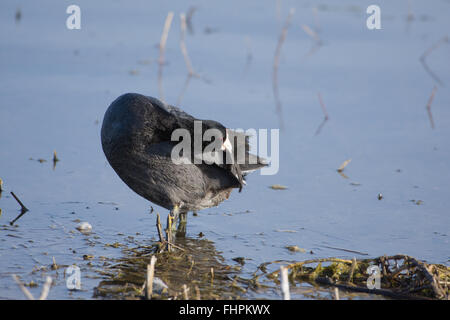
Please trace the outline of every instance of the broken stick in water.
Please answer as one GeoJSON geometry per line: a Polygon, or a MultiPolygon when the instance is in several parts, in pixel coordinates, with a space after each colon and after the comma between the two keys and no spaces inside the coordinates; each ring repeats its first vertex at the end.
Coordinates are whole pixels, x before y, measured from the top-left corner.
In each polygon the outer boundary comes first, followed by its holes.
{"type": "Polygon", "coordinates": [[[10,225],[12,225],[21,217],[28,211],[29,211],[16,195],[15,196],[14,192],[10,192],[11,194],[19,204],[21,207],[21,212],[15,219],[10,222],[10,225]]]}

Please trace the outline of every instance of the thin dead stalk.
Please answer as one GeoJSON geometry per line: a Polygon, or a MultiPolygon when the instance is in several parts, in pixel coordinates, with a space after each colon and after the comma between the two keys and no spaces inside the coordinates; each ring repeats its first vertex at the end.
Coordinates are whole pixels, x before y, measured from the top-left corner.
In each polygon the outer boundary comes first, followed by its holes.
{"type": "Polygon", "coordinates": [[[322,128],[328,120],[329,118],[327,110],[322,98],[321,94],[319,91],[318,96],[320,105],[324,115],[324,119],[317,129],[315,135],[318,135],[322,129],[322,128]]]}
{"type": "Polygon", "coordinates": [[[180,45],[181,51],[183,55],[187,69],[188,69],[188,74],[181,92],[178,97],[177,101],[177,105],[180,105],[182,98],[184,95],[186,91],[192,77],[200,78],[200,77],[194,70],[186,48],[185,37],[187,25],[186,15],[182,12],[180,15],[181,24],[180,35],[180,45]]]}
{"type": "Polygon", "coordinates": [[[158,212],[157,214],[157,219],[156,226],[158,231],[159,239],[162,244],[166,243],[165,242],[164,236],[162,230],[162,226],[160,220],[160,216],[158,212]]]}
{"type": "Polygon", "coordinates": [[[449,38],[447,34],[445,37],[441,38],[438,42],[434,44],[430,47],[421,55],[420,60],[423,66],[426,71],[439,85],[443,86],[443,84],[439,77],[430,69],[426,61],[426,59],[431,53],[437,49],[444,43],[449,43],[449,38]]]}
{"type": "Polygon", "coordinates": [[[183,55],[188,72],[189,76],[198,76],[193,69],[191,61],[188,54],[185,42],[186,26],[186,16],[183,12],[180,15],[181,24],[180,39],[180,45],[181,51],[183,55]]]}
{"type": "Polygon", "coordinates": [[[277,45],[275,52],[273,67],[273,88],[274,96],[276,104],[276,111],[278,115],[279,119],[279,125],[282,130],[284,126],[283,121],[282,110],[282,106],[279,95],[278,80],[278,71],[280,60],[281,53],[281,49],[286,38],[289,27],[290,27],[291,21],[295,12],[295,8],[291,8],[290,10],[284,26],[281,32],[277,45]]]}

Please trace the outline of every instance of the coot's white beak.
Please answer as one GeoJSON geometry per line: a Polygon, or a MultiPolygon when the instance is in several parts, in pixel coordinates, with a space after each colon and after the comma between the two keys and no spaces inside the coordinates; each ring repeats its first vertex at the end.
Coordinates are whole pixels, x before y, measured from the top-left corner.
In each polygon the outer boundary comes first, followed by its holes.
{"type": "Polygon", "coordinates": [[[228,131],[227,134],[226,138],[221,147],[222,152],[223,151],[226,150],[230,152],[231,154],[232,152],[232,145],[228,137],[228,131]]]}

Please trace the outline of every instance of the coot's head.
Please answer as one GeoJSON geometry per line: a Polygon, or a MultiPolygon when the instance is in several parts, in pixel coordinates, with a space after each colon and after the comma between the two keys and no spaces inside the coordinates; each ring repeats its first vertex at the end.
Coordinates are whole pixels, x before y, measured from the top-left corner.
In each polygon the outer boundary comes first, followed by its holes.
{"type": "Polygon", "coordinates": [[[219,134],[217,136],[220,140],[221,146],[221,150],[225,151],[226,150],[230,152],[231,154],[232,150],[232,145],[230,141],[227,129],[220,123],[216,121],[210,120],[202,120],[202,127],[203,135],[207,130],[212,129],[217,129],[219,134]]]}

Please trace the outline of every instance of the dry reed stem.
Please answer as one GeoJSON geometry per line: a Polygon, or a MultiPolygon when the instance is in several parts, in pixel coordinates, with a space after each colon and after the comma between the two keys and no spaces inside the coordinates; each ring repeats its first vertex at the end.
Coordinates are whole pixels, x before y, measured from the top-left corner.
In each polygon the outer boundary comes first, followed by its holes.
{"type": "Polygon", "coordinates": [[[155,256],[152,256],[150,262],[151,263],[147,265],[147,273],[146,284],[147,282],[146,289],[146,295],[147,299],[151,299],[153,291],[153,282],[155,266],[157,259],[155,256]]]}
{"type": "Polygon", "coordinates": [[[284,266],[280,266],[280,275],[281,289],[283,300],[290,300],[289,282],[288,279],[288,268],[284,266]]]}
{"type": "Polygon", "coordinates": [[[188,291],[189,290],[186,285],[187,284],[183,284],[183,294],[184,300],[189,300],[188,291]]]}
{"type": "Polygon", "coordinates": [[[40,295],[39,300],[46,300],[48,296],[52,282],[52,278],[49,276],[47,276],[40,295]]]}

